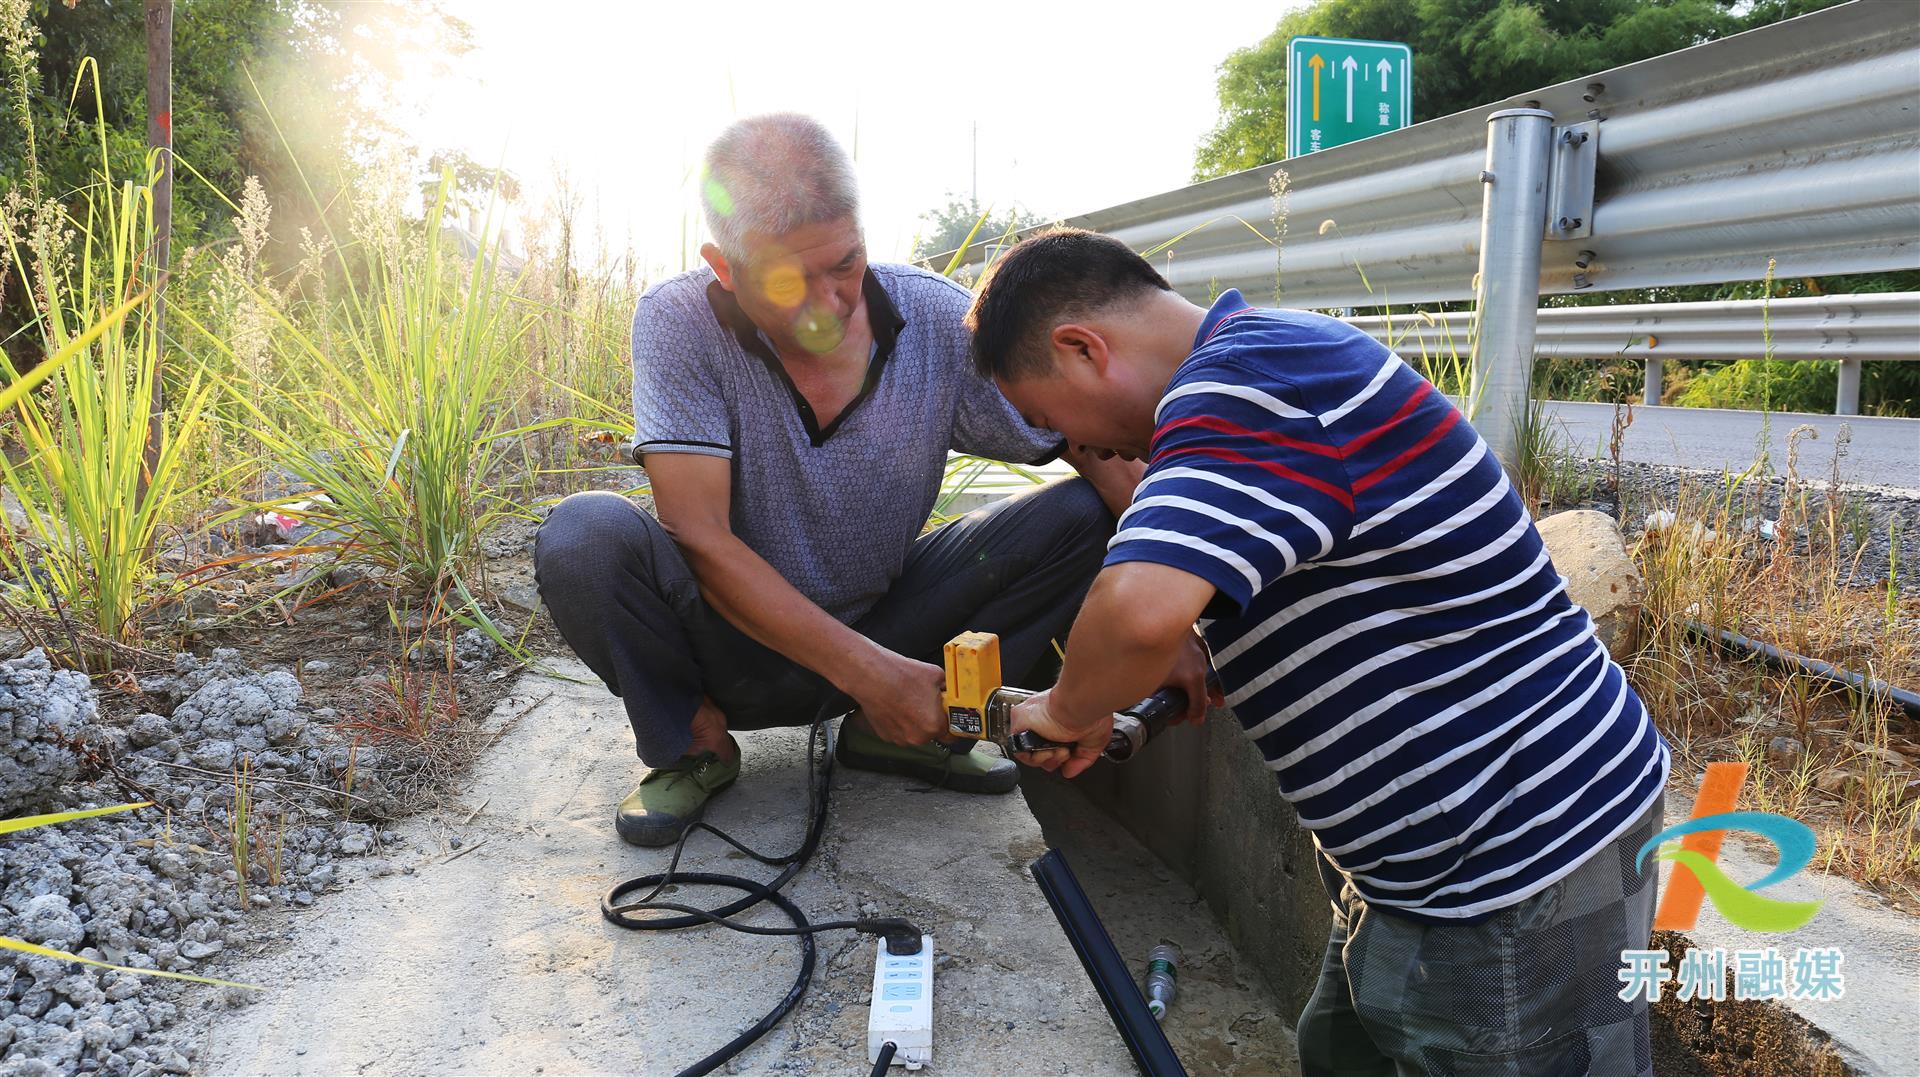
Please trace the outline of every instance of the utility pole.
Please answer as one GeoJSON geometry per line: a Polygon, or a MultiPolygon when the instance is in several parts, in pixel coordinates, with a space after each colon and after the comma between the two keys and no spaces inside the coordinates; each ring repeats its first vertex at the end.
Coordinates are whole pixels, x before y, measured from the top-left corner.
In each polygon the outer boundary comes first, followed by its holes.
{"type": "Polygon", "coordinates": [[[158,174],[154,182],[152,221],[154,232],[152,268],[155,283],[150,312],[155,351],[141,492],[143,496],[161,449],[165,401],[163,379],[164,366],[165,286],[170,266],[170,237],[173,187],[171,93],[171,57],[174,19],[173,0],[145,0],[147,55],[147,139],[150,150],[157,150],[158,174]]]}
{"type": "Polygon", "coordinates": [[[977,163],[978,127],[977,120],[972,123],[971,178],[971,208],[976,215],[979,211],[977,175],[977,163]]]}

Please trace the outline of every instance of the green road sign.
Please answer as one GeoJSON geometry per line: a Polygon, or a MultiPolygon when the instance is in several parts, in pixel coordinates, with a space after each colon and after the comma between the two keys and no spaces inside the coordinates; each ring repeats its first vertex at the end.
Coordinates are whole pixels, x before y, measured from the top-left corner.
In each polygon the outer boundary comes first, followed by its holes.
{"type": "Polygon", "coordinates": [[[1289,43],[1287,135],[1287,157],[1294,157],[1407,127],[1411,116],[1411,49],[1404,43],[1295,36],[1289,43]]]}

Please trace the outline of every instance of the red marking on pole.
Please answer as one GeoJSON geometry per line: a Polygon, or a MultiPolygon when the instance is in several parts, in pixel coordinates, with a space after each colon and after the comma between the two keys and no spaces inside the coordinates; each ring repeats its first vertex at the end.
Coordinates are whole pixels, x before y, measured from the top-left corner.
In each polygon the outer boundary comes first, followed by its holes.
{"type": "Polygon", "coordinates": [[[172,134],[171,123],[171,111],[163,111],[158,114],[157,119],[157,124],[161,131],[170,142],[172,134]]]}

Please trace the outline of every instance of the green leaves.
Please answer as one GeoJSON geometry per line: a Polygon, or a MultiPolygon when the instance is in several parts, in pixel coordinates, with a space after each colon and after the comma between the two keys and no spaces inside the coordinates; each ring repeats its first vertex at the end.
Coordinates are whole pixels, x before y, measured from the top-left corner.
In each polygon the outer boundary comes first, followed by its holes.
{"type": "Polygon", "coordinates": [[[151,802],[140,802],[102,808],[54,813],[0,820],[0,834],[7,834],[49,825],[129,811],[151,806],[151,802]]]}
{"type": "MultiPolygon", "coordinates": [[[[11,409],[23,455],[0,454],[0,482],[19,496],[29,542],[0,543],[0,570],[22,582],[18,594],[42,610],[81,617],[99,637],[130,643],[138,633],[135,618],[153,580],[155,537],[212,476],[195,479],[187,465],[187,448],[203,426],[209,386],[197,375],[180,378],[155,445],[149,445],[148,408],[162,364],[159,328],[142,309],[150,294],[140,260],[152,244],[151,188],[128,181],[115,185],[105,176],[88,190],[85,219],[71,221],[78,245],[71,261],[54,253],[51,239],[7,235],[8,259],[22,279],[33,282],[34,322],[48,358],[23,375],[1,354],[0,371],[9,383],[0,393],[0,409],[11,409]]],[[[72,655],[82,665],[98,666],[103,655],[72,655]]]]}
{"type": "Polygon", "coordinates": [[[431,593],[444,593],[476,563],[479,537],[499,518],[524,511],[502,489],[510,441],[526,432],[568,424],[569,420],[516,424],[535,382],[525,367],[523,339],[533,321],[497,278],[497,245],[483,248],[470,266],[444,259],[441,246],[445,186],[417,241],[362,246],[364,289],[356,301],[300,319],[261,296],[275,319],[275,366],[300,375],[271,385],[227,383],[226,398],[277,463],[326,494],[301,513],[310,522],[339,534],[341,547],[431,593]]]}
{"type": "Polygon", "coordinates": [[[1831,5],[1839,0],[1778,0],[1756,4],[1743,13],[1723,0],[1592,0],[1579,4],[1516,0],[1322,0],[1286,15],[1270,36],[1223,59],[1217,86],[1219,121],[1196,149],[1193,177],[1197,182],[1283,159],[1287,85],[1287,41],[1294,36],[1323,36],[1406,42],[1414,49],[1414,122],[1439,117],[1831,5]]]}

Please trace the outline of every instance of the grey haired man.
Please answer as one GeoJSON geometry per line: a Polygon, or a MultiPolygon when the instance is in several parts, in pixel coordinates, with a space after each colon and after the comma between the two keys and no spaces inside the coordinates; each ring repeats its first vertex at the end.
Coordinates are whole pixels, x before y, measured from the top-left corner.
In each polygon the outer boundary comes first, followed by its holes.
{"type": "Polygon", "coordinates": [[[637,443],[651,483],[656,517],[613,493],[578,493],[558,505],[538,534],[535,560],[541,595],[566,641],[623,702],[649,773],[615,811],[616,832],[635,845],[668,845],[739,772],[739,745],[728,731],[805,724],[832,707],[854,712],[841,730],[838,759],[848,766],[914,775],[969,792],[1008,792],[1018,777],[1011,761],[946,745],[940,647],[962,629],[998,632],[1005,672],[1014,681],[1050,657],[1099,566],[1117,514],[1128,504],[1142,465],[1093,455],[1027,425],[994,386],[969,367],[968,291],[939,275],[905,265],[868,264],[851,160],[818,122],[781,113],[737,121],[706,150],[703,193],[711,241],[701,249],[706,267],[658,283],[641,298],[632,332],[637,443]],[[925,532],[950,450],[1030,465],[1062,455],[1080,473],[925,532]]]}

